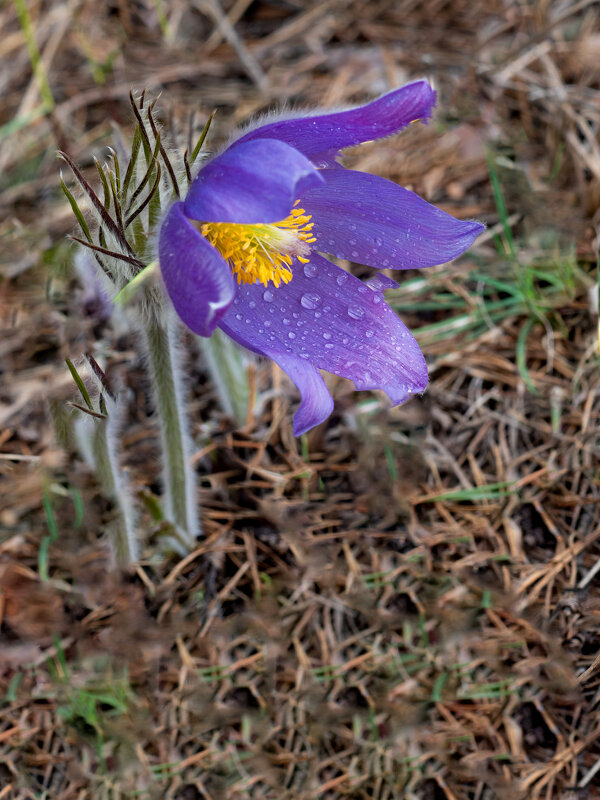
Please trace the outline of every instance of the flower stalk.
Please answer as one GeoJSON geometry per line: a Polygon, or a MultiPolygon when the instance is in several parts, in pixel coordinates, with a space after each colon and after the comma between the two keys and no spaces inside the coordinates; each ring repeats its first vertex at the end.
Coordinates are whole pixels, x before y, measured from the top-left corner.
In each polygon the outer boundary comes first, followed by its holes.
{"type": "Polygon", "coordinates": [[[147,320],[144,325],[144,334],[151,379],[161,436],[163,459],[163,509],[165,517],[176,526],[177,537],[169,541],[172,546],[181,552],[190,552],[201,533],[196,502],[196,488],[195,473],[189,462],[191,449],[188,431],[189,423],[185,412],[184,391],[182,384],[180,357],[177,341],[178,325],[173,315],[166,312],[163,320],[155,319],[147,320]]]}
{"type": "Polygon", "coordinates": [[[210,375],[220,405],[224,412],[233,418],[241,426],[246,424],[252,401],[251,391],[248,377],[251,361],[251,355],[243,351],[228,337],[217,329],[211,338],[198,337],[205,365],[210,375]]]}
{"type": "MultiPolygon", "coordinates": [[[[193,549],[201,530],[197,505],[196,474],[190,462],[191,444],[189,415],[178,338],[183,327],[166,299],[161,283],[154,280],[156,263],[152,261],[155,232],[165,207],[186,192],[179,180],[191,182],[191,170],[208,132],[211,116],[190,156],[166,149],[154,116],[154,103],[147,104],[143,93],[137,100],[130,96],[133,113],[137,123],[128,155],[122,145],[111,151],[108,165],[94,160],[101,184],[98,195],[68,154],[59,153],[71,169],[81,192],[88,197],[92,220],[81,212],[77,199],[61,178],[61,183],[83,235],[74,238],[88,253],[108,297],[126,312],[130,325],[137,331],[144,351],[161,439],[163,494],[160,504],[166,547],[183,555],[193,549]]],[[[113,546],[119,564],[124,565],[138,558],[138,545],[134,530],[137,517],[126,482],[118,466],[118,437],[114,428],[121,417],[115,401],[109,400],[110,414],[90,408],[84,396],[84,405],[77,407],[89,415],[80,426],[80,445],[95,468],[104,491],[114,499],[119,512],[113,531],[113,546]]],[[[217,352],[203,351],[220,386],[219,395],[224,410],[245,423],[248,402],[247,374],[242,355],[227,343],[225,348],[214,342],[217,352]]],[[[74,378],[81,392],[84,383],[74,374],[74,378]]]]}
{"type": "Polygon", "coordinates": [[[114,411],[107,418],[85,421],[93,426],[91,433],[91,446],[93,457],[93,464],[99,481],[106,495],[113,499],[117,508],[115,518],[109,527],[111,543],[117,565],[124,567],[138,560],[139,554],[139,545],[136,530],[137,515],[133,503],[128,481],[119,466],[118,451],[117,422],[114,418],[119,416],[115,405],[114,411]]]}
{"type": "Polygon", "coordinates": [[[72,404],[79,414],[75,428],[76,438],[86,461],[94,471],[105,495],[115,503],[115,515],[109,526],[109,536],[116,563],[123,568],[137,560],[139,555],[139,545],[137,535],[137,516],[127,476],[120,467],[120,432],[123,413],[123,404],[118,395],[113,396],[108,387],[105,374],[92,356],[88,355],[87,359],[100,388],[96,407],[84,383],[72,362],[67,358],[67,365],[82,396],[83,405],[72,404]]]}

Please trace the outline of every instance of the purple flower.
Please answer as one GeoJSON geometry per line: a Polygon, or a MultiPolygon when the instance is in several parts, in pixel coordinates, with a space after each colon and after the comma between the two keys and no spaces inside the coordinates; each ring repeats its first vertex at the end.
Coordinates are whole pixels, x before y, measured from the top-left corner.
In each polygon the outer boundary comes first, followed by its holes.
{"type": "Polygon", "coordinates": [[[217,326],[243,346],[276,361],[300,389],[302,400],[294,418],[294,434],[299,435],[328,418],[334,403],[318,370],[322,369],[352,380],[358,389],[383,389],[395,405],[424,390],[428,379],[425,360],[413,336],[384,300],[383,290],[398,285],[384,275],[364,283],[319,255],[324,252],[374,267],[400,269],[425,267],[447,262],[464,252],[484,228],[477,222],[457,220],[411,192],[383,178],[343,168],[336,159],[343,148],[394,134],[411,122],[428,118],[436,96],[429,84],[419,80],[358,108],[327,114],[276,119],[245,133],[199,171],[184,202],[174,203],[161,226],[158,257],[166,289],[180,318],[195,333],[209,337],[217,326]]]}

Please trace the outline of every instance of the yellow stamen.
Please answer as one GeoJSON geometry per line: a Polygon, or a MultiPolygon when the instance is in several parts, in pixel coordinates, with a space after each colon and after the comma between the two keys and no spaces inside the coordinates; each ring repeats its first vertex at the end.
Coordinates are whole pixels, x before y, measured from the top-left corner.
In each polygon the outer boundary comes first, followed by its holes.
{"type": "Polygon", "coordinates": [[[266,286],[271,280],[277,288],[281,282],[288,283],[292,278],[291,264],[293,256],[304,264],[309,262],[310,244],[316,241],[312,233],[313,224],[303,208],[294,207],[285,219],[276,223],[264,224],[205,223],[201,225],[201,232],[229,263],[239,283],[252,283],[259,282],[266,286]]]}

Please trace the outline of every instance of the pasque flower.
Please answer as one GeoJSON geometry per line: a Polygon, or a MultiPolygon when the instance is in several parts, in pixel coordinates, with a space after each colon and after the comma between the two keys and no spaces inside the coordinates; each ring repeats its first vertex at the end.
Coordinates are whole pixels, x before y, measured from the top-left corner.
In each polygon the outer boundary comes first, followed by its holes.
{"type": "Polygon", "coordinates": [[[365,283],[324,258],[325,253],[378,268],[402,269],[427,267],[447,262],[464,252],[483,229],[478,222],[457,220],[406,189],[380,177],[343,168],[336,159],[344,148],[392,135],[413,121],[429,118],[436,94],[425,80],[401,87],[361,107],[332,113],[275,119],[248,131],[202,167],[183,202],[176,202],[165,216],[159,235],[159,260],[165,287],[180,318],[194,333],[209,337],[217,326],[243,346],[276,361],[300,389],[302,400],[293,420],[296,436],[328,418],[334,403],[318,370],[322,369],[350,379],[358,389],[384,389],[394,405],[425,389],[428,380],[426,362],[413,336],[384,300],[383,290],[398,285],[383,274],[365,283]]]}

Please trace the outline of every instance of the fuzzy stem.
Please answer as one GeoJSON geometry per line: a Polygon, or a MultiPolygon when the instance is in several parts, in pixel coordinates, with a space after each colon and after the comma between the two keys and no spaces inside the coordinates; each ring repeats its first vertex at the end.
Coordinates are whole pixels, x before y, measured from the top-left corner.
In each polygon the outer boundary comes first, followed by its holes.
{"type": "Polygon", "coordinates": [[[164,510],[166,518],[176,526],[178,536],[168,542],[174,549],[183,554],[192,550],[201,531],[196,504],[196,482],[195,473],[189,462],[190,450],[185,395],[182,385],[179,355],[177,346],[178,324],[169,311],[162,320],[151,319],[143,322],[157,415],[159,420],[164,460],[164,482],[165,504],[164,510]]]}
{"type": "Polygon", "coordinates": [[[104,491],[116,501],[119,512],[113,524],[111,532],[113,548],[117,565],[124,567],[138,560],[138,544],[135,532],[135,513],[127,481],[119,467],[116,446],[116,422],[112,414],[108,419],[91,421],[93,428],[91,444],[95,469],[104,491]]]}
{"type": "Polygon", "coordinates": [[[242,350],[228,337],[217,328],[210,338],[198,337],[206,366],[209,372],[221,406],[225,413],[232,417],[242,426],[246,423],[250,400],[250,390],[248,378],[248,358],[242,350]]]}

